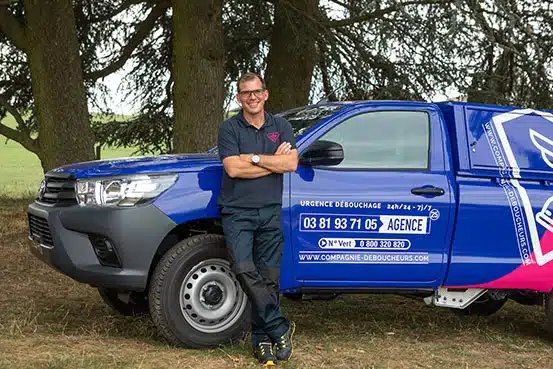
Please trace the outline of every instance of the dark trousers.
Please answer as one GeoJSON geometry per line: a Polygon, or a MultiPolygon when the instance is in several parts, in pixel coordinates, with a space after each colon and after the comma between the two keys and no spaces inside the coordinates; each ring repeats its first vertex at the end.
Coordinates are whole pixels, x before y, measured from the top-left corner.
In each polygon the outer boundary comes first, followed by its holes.
{"type": "Polygon", "coordinates": [[[245,208],[225,207],[221,209],[223,229],[227,246],[231,257],[232,267],[242,288],[249,298],[252,305],[252,344],[255,348],[259,342],[269,342],[270,337],[274,342],[287,331],[287,322],[280,310],[280,293],[279,284],[281,259],[283,244],[282,221],[282,209],[280,205],[272,205],[261,208],[245,208]]]}

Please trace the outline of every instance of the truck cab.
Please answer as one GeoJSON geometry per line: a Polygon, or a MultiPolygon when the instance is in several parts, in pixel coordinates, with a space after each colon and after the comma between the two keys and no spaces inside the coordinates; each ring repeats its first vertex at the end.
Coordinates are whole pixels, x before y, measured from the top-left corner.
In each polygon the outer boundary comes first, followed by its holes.
{"type": "MultiPolygon", "coordinates": [[[[351,293],[392,293],[418,295],[429,304],[445,307],[462,314],[490,314],[500,309],[507,299],[546,306],[547,317],[552,321],[553,257],[553,237],[550,229],[553,169],[548,158],[553,149],[553,117],[549,112],[509,107],[451,102],[364,101],[316,104],[279,113],[294,126],[300,162],[296,171],[284,175],[283,210],[284,246],[279,287],[285,296],[351,293]]],[[[249,303],[232,272],[216,206],[223,168],[215,148],[206,153],[125,158],[74,164],[47,173],[35,202],[29,205],[29,234],[32,252],[58,271],[98,289],[103,299],[115,310],[126,315],[150,314],[161,333],[173,344],[189,347],[210,347],[241,338],[249,327],[249,303]]]]}

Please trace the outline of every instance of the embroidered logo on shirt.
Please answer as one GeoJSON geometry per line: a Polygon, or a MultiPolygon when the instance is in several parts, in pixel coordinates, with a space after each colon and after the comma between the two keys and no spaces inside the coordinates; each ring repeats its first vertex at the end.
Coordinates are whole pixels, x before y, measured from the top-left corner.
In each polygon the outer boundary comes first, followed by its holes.
{"type": "Polygon", "coordinates": [[[276,143],[277,139],[279,138],[280,134],[279,132],[271,132],[273,133],[268,133],[267,136],[271,141],[276,143]]]}

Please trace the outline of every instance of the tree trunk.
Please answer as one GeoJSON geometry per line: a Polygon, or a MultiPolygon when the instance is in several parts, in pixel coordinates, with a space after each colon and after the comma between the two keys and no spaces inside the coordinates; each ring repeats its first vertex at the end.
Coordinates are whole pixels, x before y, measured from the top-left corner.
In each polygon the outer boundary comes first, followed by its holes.
{"type": "Polygon", "coordinates": [[[66,164],[94,159],[94,139],[89,122],[86,92],[83,80],[79,47],[76,35],[75,20],[71,0],[24,0],[28,41],[27,52],[32,79],[32,88],[35,101],[37,118],[39,123],[39,132],[40,158],[44,171],[66,164]]]}
{"type": "Polygon", "coordinates": [[[305,17],[317,18],[318,0],[297,0],[292,2],[277,1],[275,5],[275,19],[270,42],[270,47],[267,59],[267,65],[265,73],[265,79],[269,93],[269,98],[266,109],[273,113],[277,113],[287,109],[308,104],[312,76],[317,58],[316,53],[316,25],[305,17]]]}
{"type": "Polygon", "coordinates": [[[188,0],[173,2],[173,76],[174,80],[173,95],[173,102],[175,118],[173,133],[174,147],[174,152],[195,152],[204,151],[216,145],[216,139],[219,125],[223,118],[224,92],[224,63],[225,53],[223,39],[222,10],[223,6],[223,0],[188,0]]]}

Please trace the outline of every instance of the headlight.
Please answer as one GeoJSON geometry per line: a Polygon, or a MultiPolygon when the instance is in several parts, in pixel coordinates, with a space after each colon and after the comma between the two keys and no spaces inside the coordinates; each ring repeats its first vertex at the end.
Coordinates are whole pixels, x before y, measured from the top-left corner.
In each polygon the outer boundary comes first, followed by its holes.
{"type": "Polygon", "coordinates": [[[177,173],[168,175],[141,175],[117,178],[116,177],[97,179],[78,179],[76,184],[77,200],[79,204],[83,206],[89,204],[127,207],[146,202],[155,198],[174,184],[178,177],[177,173]]]}

